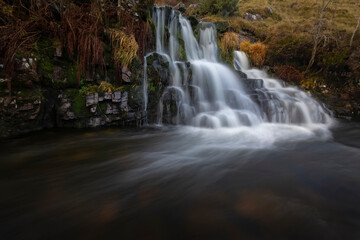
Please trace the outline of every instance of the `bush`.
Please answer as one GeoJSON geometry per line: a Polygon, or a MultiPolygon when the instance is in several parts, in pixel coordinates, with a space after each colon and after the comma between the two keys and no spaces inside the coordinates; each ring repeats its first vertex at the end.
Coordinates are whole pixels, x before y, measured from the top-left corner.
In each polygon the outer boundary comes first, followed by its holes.
{"type": "Polygon", "coordinates": [[[227,60],[232,58],[234,50],[236,50],[239,44],[239,35],[233,32],[228,32],[224,34],[224,35],[221,39],[221,48],[223,57],[227,60]]]}
{"type": "Polygon", "coordinates": [[[257,43],[252,44],[248,41],[243,41],[245,42],[240,43],[239,49],[247,54],[247,55],[250,59],[253,65],[261,67],[264,64],[267,50],[267,48],[264,44],[259,42],[257,43]]]}
{"type": "Polygon", "coordinates": [[[229,16],[234,14],[237,10],[237,6],[238,0],[201,0],[200,3],[200,12],[202,15],[213,14],[220,14],[223,16],[229,16]]]}
{"type": "Polygon", "coordinates": [[[275,66],[274,69],[275,73],[278,77],[286,82],[290,82],[298,84],[304,79],[304,75],[299,71],[293,67],[288,65],[284,65],[282,66],[275,66]]]}

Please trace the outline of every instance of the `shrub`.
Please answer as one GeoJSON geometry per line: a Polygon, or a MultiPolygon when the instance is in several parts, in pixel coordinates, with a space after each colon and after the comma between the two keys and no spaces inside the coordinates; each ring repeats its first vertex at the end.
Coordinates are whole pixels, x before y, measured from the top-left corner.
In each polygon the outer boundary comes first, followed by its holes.
{"type": "Polygon", "coordinates": [[[221,46],[222,54],[225,59],[232,59],[233,54],[234,50],[236,50],[239,44],[239,35],[233,32],[228,32],[224,34],[224,35],[221,39],[221,46]]]}
{"type": "Polygon", "coordinates": [[[245,42],[240,43],[239,49],[247,54],[251,61],[255,66],[261,66],[264,64],[267,50],[267,46],[260,42],[252,44],[248,41],[243,41],[245,42]]]}
{"type": "Polygon", "coordinates": [[[276,75],[281,79],[287,82],[291,82],[299,84],[304,79],[304,75],[299,71],[293,67],[288,65],[283,65],[281,66],[275,66],[274,69],[276,75]]]}
{"type": "Polygon", "coordinates": [[[211,14],[220,14],[223,16],[229,16],[234,14],[237,10],[237,6],[238,0],[201,0],[200,3],[200,13],[204,15],[211,14]]]}
{"type": "Polygon", "coordinates": [[[113,56],[116,69],[118,73],[120,71],[121,67],[127,67],[133,60],[137,55],[137,54],[139,47],[133,34],[129,35],[120,30],[114,29],[110,29],[110,33],[111,41],[113,49],[113,56]]]}

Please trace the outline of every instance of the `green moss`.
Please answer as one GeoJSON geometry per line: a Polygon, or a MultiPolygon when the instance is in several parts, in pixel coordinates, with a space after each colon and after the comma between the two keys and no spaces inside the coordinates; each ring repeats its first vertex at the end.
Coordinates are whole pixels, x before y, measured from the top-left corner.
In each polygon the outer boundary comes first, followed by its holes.
{"type": "Polygon", "coordinates": [[[88,109],[86,107],[86,101],[85,96],[79,93],[80,94],[77,94],[73,100],[72,107],[73,112],[77,115],[84,115],[88,114],[88,109]]]}
{"type": "Polygon", "coordinates": [[[77,85],[77,67],[75,63],[74,65],[72,65],[68,68],[67,72],[67,76],[66,77],[69,84],[75,86],[77,85]]]}
{"type": "Polygon", "coordinates": [[[79,89],[67,89],[65,92],[66,96],[68,96],[70,100],[71,104],[71,110],[78,116],[88,116],[89,114],[89,112],[86,106],[86,95],[82,94],[79,89]]]}

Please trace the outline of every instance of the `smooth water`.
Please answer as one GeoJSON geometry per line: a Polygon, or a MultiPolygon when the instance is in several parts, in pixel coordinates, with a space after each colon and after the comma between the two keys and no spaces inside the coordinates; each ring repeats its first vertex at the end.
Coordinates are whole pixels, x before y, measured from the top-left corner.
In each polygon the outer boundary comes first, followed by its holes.
{"type": "Polygon", "coordinates": [[[322,132],[296,126],[270,124],[251,128],[229,128],[228,131],[189,127],[123,129],[113,129],[93,131],[47,131],[16,139],[0,142],[1,159],[0,164],[0,239],[318,239],[360,239],[360,123],[343,122],[330,131],[332,138],[322,132]]]}

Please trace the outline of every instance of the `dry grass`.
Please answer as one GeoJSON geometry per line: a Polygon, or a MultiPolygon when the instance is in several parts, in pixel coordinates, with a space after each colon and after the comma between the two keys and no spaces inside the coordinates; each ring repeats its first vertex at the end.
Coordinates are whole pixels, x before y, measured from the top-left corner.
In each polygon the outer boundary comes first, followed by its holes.
{"type": "Polygon", "coordinates": [[[236,50],[238,48],[239,44],[239,35],[233,32],[226,32],[221,39],[221,47],[222,53],[225,58],[227,58],[231,57],[235,49],[236,50]]]}
{"type": "Polygon", "coordinates": [[[247,54],[247,55],[250,59],[253,65],[260,67],[264,65],[267,49],[267,48],[265,44],[259,42],[252,44],[248,41],[243,41],[245,42],[240,43],[239,49],[247,54]]]}
{"type": "Polygon", "coordinates": [[[110,29],[110,33],[111,41],[113,49],[113,56],[115,65],[117,70],[121,69],[121,67],[127,67],[133,60],[137,55],[137,53],[139,49],[138,43],[136,41],[135,37],[131,34],[127,34],[120,30],[114,29],[110,29]]]}
{"type": "Polygon", "coordinates": [[[274,69],[276,75],[281,79],[287,82],[290,82],[298,84],[302,82],[304,79],[304,75],[296,69],[293,67],[288,65],[285,65],[281,66],[275,66],[274,69]]]}

